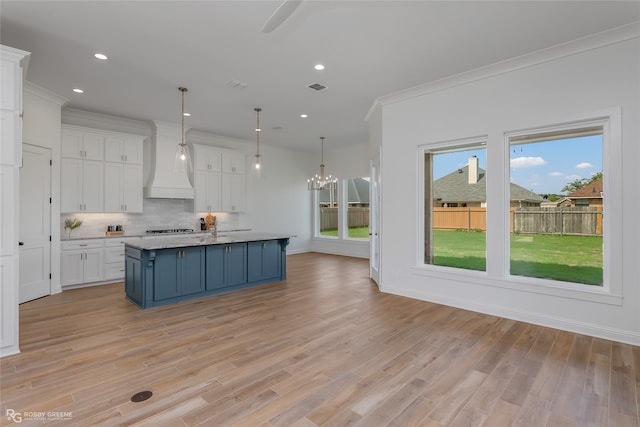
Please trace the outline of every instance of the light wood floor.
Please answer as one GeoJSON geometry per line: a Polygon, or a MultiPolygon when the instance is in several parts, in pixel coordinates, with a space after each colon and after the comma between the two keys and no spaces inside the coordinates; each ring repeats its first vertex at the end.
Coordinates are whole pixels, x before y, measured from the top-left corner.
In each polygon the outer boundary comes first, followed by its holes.
{"type": "Polygon", "coordinates": [[[368,278],[368,260],[316,254],[301,254],[288,257],[288,280],[238,292],[142,311],[125,300],[122,284],[73,290],[20,305],[20,335],[22,354],[1,359],[1,425],[11,424],[4,411],[30,412],[71,411],[71,420],[50,422],[46,425],[251,426],[388,426],[638,426],[638,404],[640,397],[640,348],[382,293],[368,278]],[[154,395],[143,403],[130,402],[133,393],[150,389],[154,395]]]}

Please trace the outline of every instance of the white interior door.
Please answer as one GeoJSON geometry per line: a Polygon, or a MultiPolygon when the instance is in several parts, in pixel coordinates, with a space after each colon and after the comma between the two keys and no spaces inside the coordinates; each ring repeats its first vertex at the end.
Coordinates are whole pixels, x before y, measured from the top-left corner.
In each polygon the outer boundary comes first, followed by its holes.
{"type": "Polygon", "coordinates": [[[380,198],[380,156],[378,153],[371,161],[370,184],[370,269],[370,276],[379,286],[380,282],[380,198]]]}
{"type": "Polygon", "coordinates": [[[50,258],[51,244],[50,240],[51,214],[51,206],[50,202],[51,192],[51,150],[23,143],[23,163],[20,169],[20,190],[19,275],[20,279],[19,292],[19,302],[21,303],[44,296],[50,295],[50,258]]]}

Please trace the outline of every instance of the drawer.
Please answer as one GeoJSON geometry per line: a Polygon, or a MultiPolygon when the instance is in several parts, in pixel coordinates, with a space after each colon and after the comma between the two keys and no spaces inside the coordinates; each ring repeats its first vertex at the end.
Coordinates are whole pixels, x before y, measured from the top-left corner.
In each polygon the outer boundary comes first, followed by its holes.
{"type": "Polygon", "coordinates": [[[121,278],[124,279],[125,275],[125,266],[124,262],[120,263],[105,264],[105,279],[117,279],[121,278]]]}
{"type": "Polygon", "coordinates": [[[123,245],[119,247],[107,247],[105,253],[105,263],[124,262],[124,247],[123,245]]]}
{"type": "Polygon", "coordinates": [[[104,247],[104,240],[100,239],[89,239],[85,240],[62,241],[61,246],[62,250],[71,250],[94,249],[99,249],[104,247]]]}

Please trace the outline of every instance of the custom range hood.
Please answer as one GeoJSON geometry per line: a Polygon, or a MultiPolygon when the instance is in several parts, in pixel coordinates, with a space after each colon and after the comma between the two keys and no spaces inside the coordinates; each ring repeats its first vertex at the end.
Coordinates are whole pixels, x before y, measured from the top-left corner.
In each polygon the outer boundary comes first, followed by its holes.
{"type": "Polygon", "coordinates": [[[180,125],[172,123],[154,120],[152,123],[152,134],[150,148],[151,163],[150,170],[150,178],[143,192],[145,198],[184,199],[194,199],[194,190],[190,182],[186,171],[174,171],[174,164],[176,153],[176,148],[181,140],[182,136],[182,130],[180,125]]]}

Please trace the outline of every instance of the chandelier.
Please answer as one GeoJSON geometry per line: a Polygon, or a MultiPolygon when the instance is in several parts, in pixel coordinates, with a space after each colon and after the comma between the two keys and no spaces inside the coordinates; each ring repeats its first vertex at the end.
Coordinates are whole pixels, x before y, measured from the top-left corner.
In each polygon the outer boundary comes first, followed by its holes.
{"type": "Polygon", "coordinates": [[[261,168],[260,142],[260,140],[259,136],[261,131],[260,125],[259,116],[261,109],[262,108],[253,108],[256,112],[257,119],[256,120],[256,126],[255,130],[256,134],[256,152],[255,156],[256,158],[255,165],[255,169],[258,170],[261,168]]]}
{"type": "Polygon", "coordinates": [[[308,186],[308,190],[336,190],[337,186],[337,178],[333,178],[330,174],[327,177],[325,174],[325,169],[323,152],[324,142],[325,137],[320,137],[321,141],[321,154],[320,175],[316,174],[313,178],[307,180],[308,186]]]}
{"type": "Polygon", "coordinates": [[[185,142],[184,121],[185,114],[184,103],[184,99],[185,93],[188,89],[184,87],[179,87],[179,89],[182,94],[182,110],[181,121],[182,125],[181,130],[181,141],[178,145],[176,152],[174,163],[174,172],[189,171],[191,167],[191,161],[188,147],[185,142]]]}

